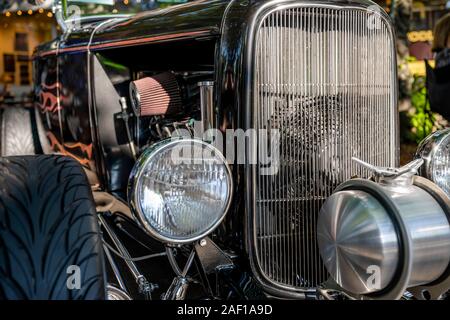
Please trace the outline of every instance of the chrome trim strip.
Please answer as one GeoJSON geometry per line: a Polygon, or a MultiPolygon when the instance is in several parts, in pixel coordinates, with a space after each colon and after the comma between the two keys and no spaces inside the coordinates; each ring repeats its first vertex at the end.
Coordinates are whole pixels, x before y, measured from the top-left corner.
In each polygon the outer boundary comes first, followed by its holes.
{"type": "MultiPolygon", "coordinates": [[[[89,46],[89,50],[95,51],[108,48],[115,48],[120,47],[142,45],[162,41],[176,40],[180,39],[196,37],[213,35],[210,30],[200,30],[198,31],[194,31],[164,35],[125,40],[121,40],[102,43],[95,44],[95,43],[89,46]]],[[[78,46],[63,48],[59,49],[59,53],[79,52],[83,52],[88,50],[88,45],[81,45],[83,46],[78,46]]],[[[56,50],[48,50],[50,51],[37,52],[33,57],[42,57],[57,54],[56,50]]]]}

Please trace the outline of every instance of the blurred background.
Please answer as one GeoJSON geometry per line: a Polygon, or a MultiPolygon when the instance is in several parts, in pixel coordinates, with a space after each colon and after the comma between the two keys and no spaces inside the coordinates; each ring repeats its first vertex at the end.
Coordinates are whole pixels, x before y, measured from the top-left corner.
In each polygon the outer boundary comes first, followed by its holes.
{"type": "Polygon", "coordinates": [[[0,0],[0,102],[9,104],[14,103],[28,103],[31,92],[32,75],[31,68],[31,58],[34,48],[40,43],[50,40],[57,35],[57,29],[53,14],[51,10],[51,4],[43,2],[41,5],[33,5],[26,1],[10,1],[0,0]]]}
{"type": "MultiPolygon", "coordinates": [[[[431,133],[442,128],[449,126],[449,121],[439,114],[431,111],[427,95],[426,84],[426,73],[425,60],[429,61],[430,65],[434,67],[434,54],[431,49],[434,37],[433,31],[439,19],[450,12],[450,1],[446,0],[415,1],[409,0],[386,0],[384,1],[375,1],[389,13],[394,22],[397,34],[398,70],[400,94],[399,106],[401,127],[401,164],[407,163],[412,158],[419,142],[431,133]]],[[[448,107],[450,109],[450,94],[449,96],[448,107]]]]}
{"type": "MultiPolygon", "coordinates": [[[[439,114],[431,111],[427,98],[425,82],[426,77],[425,60],[429,60],[432,66],[434,55],[432,51],[433,29],[439,19],[450,11],[450,1],[444,0],[415,1],[411,0],[381,0],[376,2],[387,11],[392,18],[396,28],[398,40],[398,69],[400,89],[400,98],[399,107],[401,123],[401,155],[402,163],[406,162],[411,158],[417,147],[417,143],[432,132],[448,126],[449,122],[439,114]]],[[[40,43],[51,40],[60,32],[53,13],[50,0],[0,0],[0,104],[31,104],[32,65],[31,61],[34,48],[40,43]]],[[[134,2],[138,2],[143,9],[150,9],[164,7],[183,2],[187,0],[119,0],[112,13],[122,12],[128,7],[136,7],[134,2]]]]}

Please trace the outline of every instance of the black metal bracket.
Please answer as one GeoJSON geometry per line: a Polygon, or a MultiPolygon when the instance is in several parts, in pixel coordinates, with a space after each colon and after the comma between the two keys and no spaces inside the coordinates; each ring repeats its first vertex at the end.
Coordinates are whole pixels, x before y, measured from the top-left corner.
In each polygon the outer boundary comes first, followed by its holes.
{"type": "Polygon", "coordinates": [[[229,258],[227,254],[220,249],[208,236],[199,241],[195,245],[195,250],[197,254],[199,261],[204,272],[208,275],[215,272],[221,268],[234,266],[233,261],[229,258]]]}

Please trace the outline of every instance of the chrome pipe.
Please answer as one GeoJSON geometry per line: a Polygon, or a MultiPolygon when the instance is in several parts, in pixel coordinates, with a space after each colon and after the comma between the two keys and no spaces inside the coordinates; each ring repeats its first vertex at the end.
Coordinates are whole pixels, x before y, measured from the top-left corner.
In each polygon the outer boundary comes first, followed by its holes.
{"type": "Polygon", "coordinates": [[[202,131],[202,135],[209,129],[215,128],[215,121],[214,98],[214,81],[204,81],[198,83],[200,91],[200,105],[201,113],[202,131]]]}
{"type": "Polygon", "coordinates": [[[144,275],[140,273],[136,265],[133,261],[128,251],[122,243],[115,233],[110,227],[102,215],[98,215],[100,222],[111,239],[119,252],[125,259],[123,259],[133,276],[139,288],[139,292],[144,295],[147,300],[152,300],[151,292],[158,286],[156,286],[148,282],[144,275]]]}
{"type": "Polygon", "coordinates": [[[165,293],[162,300],[184,300],[186,295],[187,290],[189,286],[189,280],[187,274],[194,260],[196,254],[196,250],[192,250],[189,256],[183,269],[181,269],[175,259],[173,252],[173,248],[167,246],[166,249],[168,259],[171,266],[176,275],[167,291],[165,293]]]}
{"type": "Polygon", "coordinates": [[[183,272],[179,267],[175,259],[175,257],[173,251],[174,249],[168,246],[166,246],[166,253],[169,263],[171,266],[173,270],[176,275],[181,277],[183,273],[183,272]]]}
{"type": "Polygon", "coordinates": [[[128,259],[124,259],[125,264],[126,264],[136,281],[138,281],[142,275],[139,271],[136,265],[132,260],[131,262],[131,257],[128,251],[122,243],[115,233],[108,224],[102,215],[99,215],[99,219],[105,230],[117,249],[120,253],[123,256],[127,258],[128,259]]]}
{"type": "Polygon", "coordinates": [[[125,291],[126,292],[127,291],[125,283],[113,258],[109,250],[106,245],[103,245],[103,247],[104,251],[112,270],[115,277],[121,290],[125,291]]]}

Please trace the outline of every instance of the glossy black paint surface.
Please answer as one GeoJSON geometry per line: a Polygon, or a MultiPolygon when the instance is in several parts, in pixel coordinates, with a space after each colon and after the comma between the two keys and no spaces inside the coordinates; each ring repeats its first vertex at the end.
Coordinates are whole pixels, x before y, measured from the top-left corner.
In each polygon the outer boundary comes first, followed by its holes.
{"type": "Polygon", "coordinates": [[[57,59],[55,55],[49,56],[44,59],[36,59],[34,65],[34,94],[36,107],[40,110],[43,115],[43,121],[48,129],[61,140],[62,134],[60,130],[58,109],[59,81],[57,63],[57,59]]]}
{"type": "MultiPolygon", "coordinates": [[[[205,1],[202,0],[175,6],[165,9],[143,12],[128,18],[122,18],[110,23],[104,28],[96,32],[92,40],[91,45],[93,51],[102,49],[95,46],[107,45],[111,45],[115,42],[119,42],[130,40],[152,38],[194,32],[203,31],[212,35],[219,34],[221,29],[222,19],[229,2],[225,0],[211,0],[205,1]]],[[[52,42],[44,44],[37,48],[37,54],[43,54],[47,52],[55,50],[59,46],[60,50],[74,49],[76,51],[85,51],[89,41],[89,37],[97,24],[88,24],[85,29],[73,32],[69,35],[60,36],[52,42]]],[[[126,44],[121,43],[117,46],[125,46],[126,44]]]]}
{"type": "MultiPolygon", "coordinates": [[[[93,31],[99,24],[90,23],[82,30],[60,36],[53,41],[39,46],[35,52],[35,63],[36,75],[35,79],[36,97],[53,94],[54,98],[51,103],[56,104],[59,96],[59,105],[51,109],[41,108],[43,117],[50,120],[45,122],[52,145],[56,151],[75,157],[85,166],[97,172],[104,189],[115,190],[125,187],[124,175],[121,171],[122,156],[130,157],[119,142],[125,135],[124,128],[120,126],[120,121],[116,121],[118,129],[116,133],[117,139],[111,137],[100,131],[105,125],[98,120],[98,105],[102,100],[101,94],[106,94],[103,84],[98,75],[93,69],[92,56],[89,62],[92,69],[88,71],[88,45],[93,31]],[[111,140],[116,140],[116,147],[125,152],[108,152],[115,148],[111,140]],[[42,79],[52,72],[53,79],[42,79]],[[53,87],[48,87],[49,82],[53,87]]],[[[127,40],[143,40],[132,45],[144,47],[152,42],[161,43],[163,47],[175,42],[196,39],[215,37],[219,34],[223,13],[228,3],[228,1],[200,1],[156,11],[144,12],[130,18],[113,21],[106,27],[95,32],[89,47],[92,52],[104,53],[113,50],[120,50],[112,56],[119,54],[122,60],[140,60],[142,65],[149,61],[158,61],[158,54],[148,56],[145,50],[137,50],[137,55],[128,57],[121,49],[130,45],[127,40]]],[[[127,168],[124,172],[129,172],[129,161],[125,161],[127,168]]],[[[117,101],[112,108],[117,111],[117,101]]],[[[106,96],[106,100],[112,97],[106,96]]]]}
{"type": "Polygon", "coordinates": [[[89,110],[89,85],[87,71],[87,54],[67,54],[65,55],[52,55],[36,58],[35,63],[35,93],[36,105],[41,112],[42,118],[51,147],[57,152],[73,157],[84,166],[95,171],[96,165],[91,125],[92,123],[89,110]]]}

